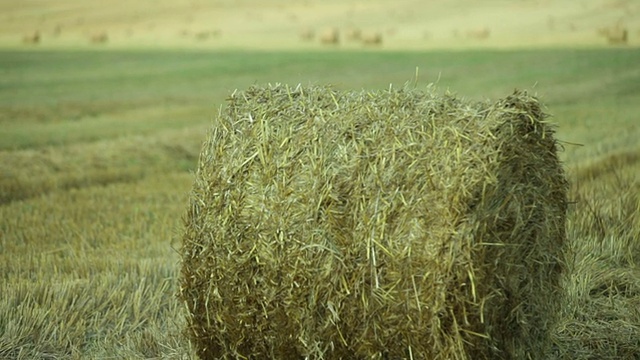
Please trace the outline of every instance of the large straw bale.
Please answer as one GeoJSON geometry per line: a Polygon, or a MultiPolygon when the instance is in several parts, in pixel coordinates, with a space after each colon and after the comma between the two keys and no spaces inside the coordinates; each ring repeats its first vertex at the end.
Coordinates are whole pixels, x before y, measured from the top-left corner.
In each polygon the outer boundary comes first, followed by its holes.
{"type": "Polygon", "coordinates": [[[303,359],[477,359],[542,358],[549,349],[548,331],[556,317],[565,238],[566,180],[557,156],[557,145],[537,99],[519,91],[497,102],[470,103],[451,95],[437,96],[433,90],[394,89],[378,92],[341,92],[328,87],[252,87],[231,96],[227,109],[216,118],[202,150],[185,220],[182,253],[181,295],[189,311],[188,334],[203,359],[303,359]]]}

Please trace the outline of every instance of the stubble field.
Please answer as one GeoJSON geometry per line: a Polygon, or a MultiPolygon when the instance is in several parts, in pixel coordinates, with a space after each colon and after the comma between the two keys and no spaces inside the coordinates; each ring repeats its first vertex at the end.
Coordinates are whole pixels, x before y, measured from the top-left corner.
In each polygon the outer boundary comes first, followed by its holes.
{"type": "MultiPolygon", "coordinates": [[[[411,11],[410,2],[392,13],[381,1],[369,7],[359,3],[307,2],[286,8],[284,2],[271,1],[257,21],[250,2],[214,2],[220,8],[218,27],[208,26],[205,2],[159,2],[153,12],[130,8],[124,17],[115,1],[107,13],[68,0],[49,3],[50,11],[40,11],[40,1],[0,5],[5,14],[0,29],[0,320],[0,358],[18,359],[195,358],[195,351],[183,335],[185,308],[177,299],[181,224],[201,145],[212,118],[234,90],[267,83],[333,84],[340,89],[382,89],[410,82],[419,88],[434,82],[440,92],[451,91],[469,99],[494,99],[506,96],[518,87],[537,94],[558,127],[557,137],[565,149],[561,156],[571,185],[568,223],[569,261],[564,279],[564,310],[552,336],[557,359],[640,359],[640,115],[640,50],[632,46],[604,47],[594,31],[622,19],[630,26],[638,26],[638,7],[629,1],[544,2],[526,0],[499,13],[494,8],[481,13],[507,19],[524,8],[531,16],[494,29],[485,43],[464,36],[465,31],[486,26],[482,21],[472,21],[438,2],[426,23],[411,11]],[[349,16],[364,27],[384,30],[385,42],[380,48],[362,48],[353,44],[330,48],[299,42],[297,30],[306,22],[318,29],[334,25],[346,27],[349,16]],[[86,44],[88,35],[107,29],[110,42],[98,46],[86,44]],[[39,28],[43,37],[38,45],[20,43],[21,36],[39,28]],[[526,31],[539,22],[545,31],[538,37],[526,31]],[[251,20],[253,25],[241,31],[233,27],[251,20]],[[197,40],[204,30],[211,38],[197,40]],[[231,49],[245,40],[244,49],[231,49]]],[[[476,2],[456,1],[460,9],[476,2]]]]}
{"type": "Polygon", "coordinates": [[[233,89],[271,82],[302,83],[332,83],[339,88],[380,89],[414,80],[418,68],[418,88],[435,81],[442,92],[449,89],[474,100],[508,95],[515,86],[537,92],[558,127],[558,136],[566,149],[562,156],[572,187],[568,231],[572,255],[565,281],[566,303],[563,320],[554,334],[559,358],[636,358],[640,352],[640,153],[640,69],[637,62],[640,52],[634,49],[587,50],[390,52],[177,52],[157,51],[135,52],[3,51],[0,58],[3,75],[0,88],[0,266],[2,277],[0,308],[0,358],[192,358],[193,350],[182,335],[184,310],[176,298],[181,222],[201,143],[210,120],[233,89]]]}

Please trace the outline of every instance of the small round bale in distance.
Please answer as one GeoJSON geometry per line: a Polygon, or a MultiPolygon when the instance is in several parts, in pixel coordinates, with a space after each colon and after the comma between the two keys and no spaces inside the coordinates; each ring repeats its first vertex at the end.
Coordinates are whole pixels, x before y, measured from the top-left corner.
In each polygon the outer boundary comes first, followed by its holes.
{"type": "Polygon", "coordinates": [[[201,153],[185,221],[182,250],[181,296],[189,311],[187,332],[202,359],[483,359],[543,358],[550,349],[549,331],[559,304],[559,276],[562,270],[568,185],[557,156],[558,145],[537,99],[519,91],[499,101],[472,103],[448,94],[437,96],[433,90],[395,89],[377,92],[341,92],[329,87],[270,85],[232,94],[227,109],[216,118],[201,153]]]}

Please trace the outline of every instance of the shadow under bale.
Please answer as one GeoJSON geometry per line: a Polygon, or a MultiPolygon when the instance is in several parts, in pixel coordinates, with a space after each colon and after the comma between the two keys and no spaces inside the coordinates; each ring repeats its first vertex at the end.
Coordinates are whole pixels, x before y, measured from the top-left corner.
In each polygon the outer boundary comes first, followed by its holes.
{"type": "Polygon", "coordinates": [[[452,96],[405,89],[376,92],[340,92],[328,87],[275,86],[251,88],[231,95],[227,109],[216,118],[204,144],[185,219],[182,250],[181,295],[189,311],[187,333],[203,359],[306,359],[483,359],[544,358],[550,349],[549,328],[555,323],[560,298],[559,277],[563,268],[567,182],[557,156],[557,143],[536,98],[519,91],[497,102],[470,103],[452,96]]]}

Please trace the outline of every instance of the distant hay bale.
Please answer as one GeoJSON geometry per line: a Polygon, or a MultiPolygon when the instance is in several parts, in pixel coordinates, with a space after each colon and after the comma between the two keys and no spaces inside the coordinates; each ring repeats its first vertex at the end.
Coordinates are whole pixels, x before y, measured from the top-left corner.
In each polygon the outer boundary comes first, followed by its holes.
{"type": "Polygon", "coordinates": [[[327,45],[336,45],[339,43],[340,39],[340,34],[338,29],[336,28],[330,28],[325,30],[321,33],[319,37],[320,43],[327,45]]]}
{"type": "Polygon", "coordinates": [[[309,42],[313,40],[315,36],[315,32],[313,29],[309,28],[305,28],[301,30],[300,29],[299,36],[302,41],[304,41],[309,42]]]}
{"type": "Polygon", "coordinates": [[[597,29],[597,34],[605,38],[609,44],[614,45],[624,45],[628,43],[628,28],[618,25],[611,27],[605,27],[597,29]]]}
{"type": "Polygon", "coordinates": [[[489,38],[491,33],[490,29],[486,27],[485,28],[477,29],[473,29],[469,30],[466,32],[467,38],[477,40],[485,40],[489,38]]]}
{"type": "Polygon", "coordinates": [[[348,41],[352,42],[356,42],[360,41],[362,37],[362,33],[361,29],[354,27],[350,27],[352,28],[348,28],[345,32],[345,40],[348,41]]]}
{"type": "Polygon", "coordinates": [[[362,44],[372,46],[379,45],[377,46],[382,45],[383,39],[383,35],[379,32],[372,32],[370,33],[366,33],[362,35],[362,44]]]}
{"type": "Polygon", "coordinates": [[[105,44],[107,43],[109,38],[107,33],[105,32],[100,32],[98,33],[92,34],[89,39],[91,44],[97,44],[95,45],[105,44]]]}
{"type": "Polygon", "coordinates": [[[211,35],[210,32],[206,31],[199,31],[201,32],[197,32],[195,35],[196,40],[200,41],[204,41],[208,40],[211,35]]]}
{"type": "Polygon", "coordinates": [[[60,35],[62,31],[62,25],[58,24],[53,28],[52,35],[55,37],[61,36],[60,35]]]}
{"type": "Polygon", "coordinates": [[[39,31],[33,31],[35,32],[23,36],[22,41],[24,44],[33,45],[39,44],[41,40],[41,35],[39,31]]]}
{"type": "Polygon", "coordinates": [[[195,39],[198,41],[206,41],[213,37],[216,37],[220,35],[220,32],[216,30],[216,31],[203,30],[198,32],[194,34],[195,39]]]}
{"type": "Polygon", "coordinates": [[[547,18],[547,28],[550,30],[555,30],[556,26],[556,19],[553,15],[549,15],[547,18]]]}
{"type": "Polygon", "coordinates": [[[184,224],[180,294],[189,311],[187,332],[202,359],[304,359],[447,359],[544,358],[550,346],[549,329],[554,324],[559,304],[559,277],[563,267],[567,183],[557,156],[557,143],[537,100],[521,91],[496,102],[470,103],[451,96],[406,89],[377,92],[341,92],[328,87],[275,86],[251,88],[231,95],[227,109],[217,117],[203,146],[184,224]]]}
{"type": "Polygon", "coordinates": [[[596,30],[597,35],[600,36],[604,37],[608,36],[609,28],[607,27],[601,27],[596,30]]]}

